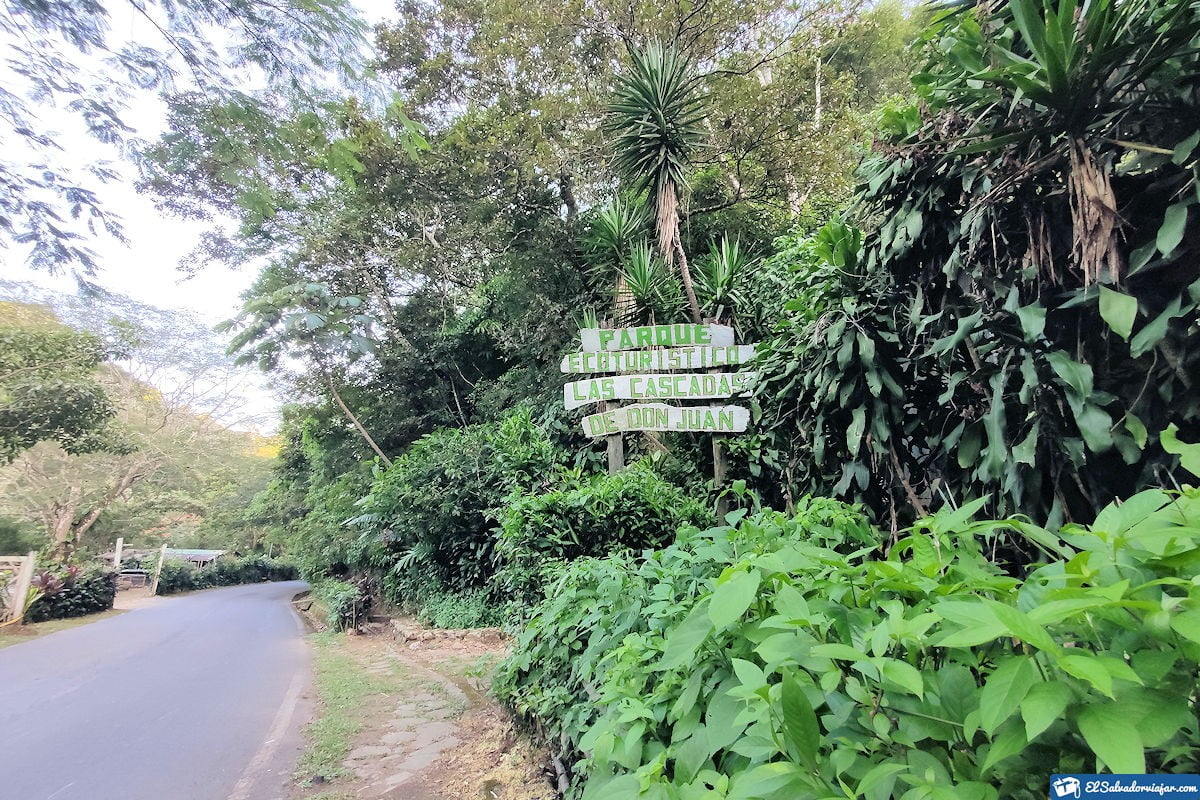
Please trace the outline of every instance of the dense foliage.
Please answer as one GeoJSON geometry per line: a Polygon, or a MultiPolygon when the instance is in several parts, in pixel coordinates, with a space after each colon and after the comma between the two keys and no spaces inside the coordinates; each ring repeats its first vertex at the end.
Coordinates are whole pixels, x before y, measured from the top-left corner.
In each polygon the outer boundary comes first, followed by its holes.
{"type": "Polygon", "coordinates": [[[1200,430],[1195,380],[1200,371],[1196,341],[1200,286],[1190,209],[1198,200],[1195,65],[1200,16],[1191,1],[1077,4],[1071,0],[1016,0],[944,13],[925,33],[929,58],[914,79],[921,104],[887,107],[875,153],[863,163],[857,206],[866,234],[836,222],[820,233],[797,295],[763,365],[768,377],[759,399],[770,438],[750,445],[746,458],[768,464],[793,493],[816,492],[861,499],[885,521],[935,507],[946,497],[989,496],[993,513],[1026,512],[1051,522],[1088,521],[1106,502],[1164,482],[1175,461],[1158,445],[1157,434],[1173,423],[1192,437],[1200,430]]]}
{"type": "Polygon", "coordinates": [[[326,621],[331,629],[338,631],[357,629],[366,619],[371,603],[370,595],[361,584],[337,579],[328,579],[314,584],[313,593],[327,612],[326,621]]]}
{"type": "Polygon", "coordinates": [[[116,593],[116,573],[109,569],[68,567],[68,568],[41,571],[34,576],[33,585],[36,599],[26,609],[24,622],[31,623],[82,616],[112,609],[116,593]]]}
{"type": "Polygon", "coordinates": [[[453,590],[482,587],[491,575],[495,546],[494,513],[513,491],[526,491],[544,485],[567,457],[532,422],[528,410],[521,410],[494,424],[441,430],[418,441],[390,468],[381,473],[360,505],[364,513],[354,522],[369,529],[363,539],[364,553],[359,563],[393,571],[391,576],[402,580],[408,576],[423,582],[431,578],[453,590]]]}
{"type": "Polygon", "coordinates": [[[597,557],[624,550],[638,552],[667,545],[682,524],[703,525],[711,518],[711,510],[681,489],[660,478],[646,462],[640,462],[615,475],[594,475],[566,474],[546,492],[512,495],[499,514],[496,548],[498,570],[492,582],[496,597],[528,603],[542,599],[548,575],[564,564],[586,557],[597,557]]]}
{"type": "Polygon", "coordinates": [[[874,799],[926,796],[1042,797],[1051,772],[1195,772],[1200,733],[1194,694],[1200,672],[1200,597],[1198,590],[1200,490],[1146,491],[1102,510],[1092,526],[1066,525],[1058,536],[1024,521],[971,522],[980,501],[921,520],[881,552],[881,537],[853,509],[828,501],[802,501],[794,517],[768,511],[707,531],[684,529],[675,545],[645,556],[578,560],[552,588],[498,674],[497,693],[562,750],[586,797],[654,797],[821,798],[846,793],[874,799]],[[988,558],[1002,529],[1024,538],[1044,556],[1024,578],[1005,574],[988,558]]]}
{"type": "Polygon", "coordinates": [[[9,462],[23,451],[41,441],[55,442],[68,452],[80,453],[113,448],[116,444],[106,426],[116,413],[115,404],[96,375],[98,367],[114,353],[98,336],[62,325],[48,309],[5,302],[0,304],[0,465],[9,462]]]}
{"type": "MultiPolygon", "coordinates": [[[[262,269],[239,315],[222,326],[240,360],[264,368],[288,395],[273,473],[187,495],[203,513],[197,537],[225,527],[293,558],[337,629],[358,627],[380,600],[437,626],[511,625],[519,634],[495,690],[553,749],[565,793],[590,798],[1021,798],[1043,796],[1049,771],[1196,771],[1200,494],[1182,486],[1198,465],[1200,298],[1195,210],[1200,200],[1200,8],[1194,0],[963,0],[917,10],[852,2],[542,3],[408,1],[376,32],[378,83],[312,104],[282,93],[270,104],[224,91],[173,97],[168,132],[142,154],[144,185],[166,209],[215,221],[189,267],[215,262],[262,269]],[[666,432],[588,441],[562,406],[560,358],[578,347],[580,326],[718,320],[760,346],[749,434],[718,438],[666,432]],[[710,480],[726,457],[734,481],[710,480]]],[[[96,491],[121,496],[153,475],[215,474],[193,468],[194,414],[169,427],[164,399],[113,370],[119,412],[141,456],[47,454],[45,441],[18,455],[10,496],[52,510],[56,541],[76,541],[102,517],[96,491]],[[87,465],[127,483],[62,481],[38,494],[37,474],[87,465]]],[[[165,584],[178,590],[271,573],[258,559],[198,572],[172,565],[165,584]]],[[[322,21],[343,10],[334,2],[311,10],[322,21]]]]}
{"type": "Polygon", "coordinates": [[[187,591],[270,581],[285,581],[298,579],[298,569],[287,560],[256,556],[237,557],[221,556],[205,567],[197,567],[186,561],[172,559],[164,560],[157,588],[157,594],[164,595],[187,591]]]}

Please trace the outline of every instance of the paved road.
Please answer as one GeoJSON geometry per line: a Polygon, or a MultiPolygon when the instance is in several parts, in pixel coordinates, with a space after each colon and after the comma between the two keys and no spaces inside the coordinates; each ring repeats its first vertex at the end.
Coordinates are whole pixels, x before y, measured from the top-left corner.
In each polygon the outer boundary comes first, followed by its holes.
{"type": "Polygon", "coordinates": [[[301,745],[300,727],[307,714],[309,655],[301,624],[287,603],[306,584],[290,582],[234,587],[185,596],[0,650],[0,800],[270,800],[281,797],[301,745]]]}

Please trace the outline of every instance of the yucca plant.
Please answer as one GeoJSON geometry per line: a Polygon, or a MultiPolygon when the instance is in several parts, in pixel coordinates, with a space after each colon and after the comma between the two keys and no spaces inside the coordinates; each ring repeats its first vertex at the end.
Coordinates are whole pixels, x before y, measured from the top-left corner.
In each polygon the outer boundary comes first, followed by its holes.
{"type": "Polygon", "coordinates": [[[634,310],[634,300],[631,296],[626,281],[625,270],[628,257],[634,244],[645,239],[649,214],[645,206],[636,202],[627,202],[618,198],[598,212],[585,237],[584,243],[591,265],[592,273],[602,282],[615,277],[613,316],[617,321],[631,316],[634,310]]]}
{"type": "MultiPolygon", "coordinates": [[[[964,145],[955,154],[1021,149],[1028,157],[997,190],[997,196],[1017,180],[1057,170],[1066,170],[1073,227],[1073,256],[1085,284],[1122,280],[1121,217],[1112,179],[1122,158],[1131,152],[1169,153],[1176,143],[1129,141],[1128,120],[1144,116],[1183,87],[1196,85],[1196,47],[1200,34],[1200,15],[1193,0],[1010,0],[998,8],[980,13],[982,22],[956,26],[954,45],[947,51],[946,70],[918,77],[935,103],[950,101],[974,123],[963,133],[964,145]]],[[[964,12],[975,3],[953,2],[944,5],[950,15],[964,12]]]]}
{"type": "Polygon", "coordinates": [[[723,236],[720,241],[711,245],[709,256],[701,261],[697,273],[697,294],[710,317],[719,320],[728,312],[732,316],[742,301],[739,285],[748,268],[752,266],[755,260],[747,255],[742,248],[739,240],[723,236]]]}
{"type": "Polygon", "coordinates": [[[626,201],[618,197],[597,212],[585,237],[584,245],[594,265],[607,269],[612,266],[621,264],[634,244],[646,236],[649,217],[648,209],[642,203],[626,201]]]}
{"type": "Polygon", "coordinates": [[[689,60],[675,48],[654,41],[643,50],[633,52],[630,72],[619,80],[614,99],[608,109],[605,130],[613,138],[614,164],[617,172],[639,192],[646,192],[654,217],[659,249],[666,263],[677,265],[693,320],[699,323],[701,313],[681,240],[679,206],[687,185],[686,174],[697,150],[703,143],[707,103],[689,60]]]}
{"type": "Polygon", "coordinates": [[[618,320],[623,323],[636,322],[653,324],[658,320],[674,318],[682,306],[678,283],[661,260],[655,257],[648,243],[644,240],[632,246],[625,261],[621,282],[626,289],[630,302],[627,314],[618,320]]]}

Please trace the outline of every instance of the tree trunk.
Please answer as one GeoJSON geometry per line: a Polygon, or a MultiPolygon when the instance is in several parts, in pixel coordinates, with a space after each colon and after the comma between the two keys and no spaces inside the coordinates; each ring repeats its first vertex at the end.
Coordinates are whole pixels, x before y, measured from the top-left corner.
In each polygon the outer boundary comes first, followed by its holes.
{"type": "Polygon", "coordinates": [[[685,294],[687,298],[693,322],[699,324],[702,320],[701,312],[695,292],[688,263],[682,245],[678,226],[676,226],[674,237],[675,249],[678,260],[678,264],[685,294]]]}
{"type": "Polygon", "coordinates": [[[565,207],[568,221],[576,219],[578,211],[578,204],[573,189],[573,177],[565,168],[561,168],[559,174],[559,188],[560,198],[565,207]]]}
{"type": "Polygon", "coordinates": [[[71,530],[73,541],[76,546],[80,544],[82,537],[94,524],[102,513],[137,481],[142,476],[139,471],[130,466],[120,477],[109,490],[78,523],[72,525],[71,530]]]}
{"type": "Polygon", "coordinates": [[[393,462],[380,448],[356,416],[342,400],[331,375],[325,368],[321,366],[328,387],[335,402],[375,453],[379,456],[386,466],[391,467],[393,462]]]}
{"type": "Polygon", "coordinates": [[[665,179],[657,188],[655,198],[655,209],[659,248],[665,261],[669,266],[677,260],[677,264],[693,322],[699,324],[702,319],[700,308],[695,293],[689,266],[682,245],[677,188],[669,179],[665,179]]]}
{"type": "Polygon", "coordinates": [[[70,486],[66,502],[55,502],[49,514],[48,521],[55,547],[56,557],[65,562],[70,556],[73,543],[72,530],[72,525],[82,493],[81,487],[76,486],[70,486]]]}

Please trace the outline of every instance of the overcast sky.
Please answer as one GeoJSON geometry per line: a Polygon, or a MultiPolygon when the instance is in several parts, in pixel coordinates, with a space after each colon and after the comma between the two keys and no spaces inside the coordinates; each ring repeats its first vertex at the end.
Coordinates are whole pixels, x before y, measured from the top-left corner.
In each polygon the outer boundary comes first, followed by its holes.
{"type": "MultiPolygon", "coordinates": [[[[195,246],[208,224],[182,220],[160,212],[149,197],[134,190],[135,169],[122,164],[125,181],[103,186],[101,195],[104,207],[122,216],[129,246],[102,235],[89,243],[101,268],[95,282],[106,289],[158,307],[190,311],[210,325],[235,316],[241,304],[240,296],[257,276],[254,269],[231,270],[211,265],[193,277],[178,272],[178,265],[195,246]]],[[[113,157],[106,147],[96,143],[64,116],[49,113],[44,120],[57,130],[67,152],[61,154],[61,163],[84,165],[93,160],[113,157]]],[[[14,280],[30,282],[65,293],[75,293],[76,285],[70,276],[53,277],[29,269],[22,263],[23,254],[16,246],[0,251],[4,264],[4,276],[14,280]]],[[[135,130],[135,136],[150,141],[164,131],[165,107],[155,97],[147,96],[132,103],[123,120],[135,130]]],[[[395,15],[392,0],[354,0],[371,26],[395,15]]],[[[112,2],[112,31],[129,30],[134,37],[141,35],[125,4],[112,2]]],[[[262,411],[277,409],[280,401],[262,388],[252,402],[262,411]]]]}

